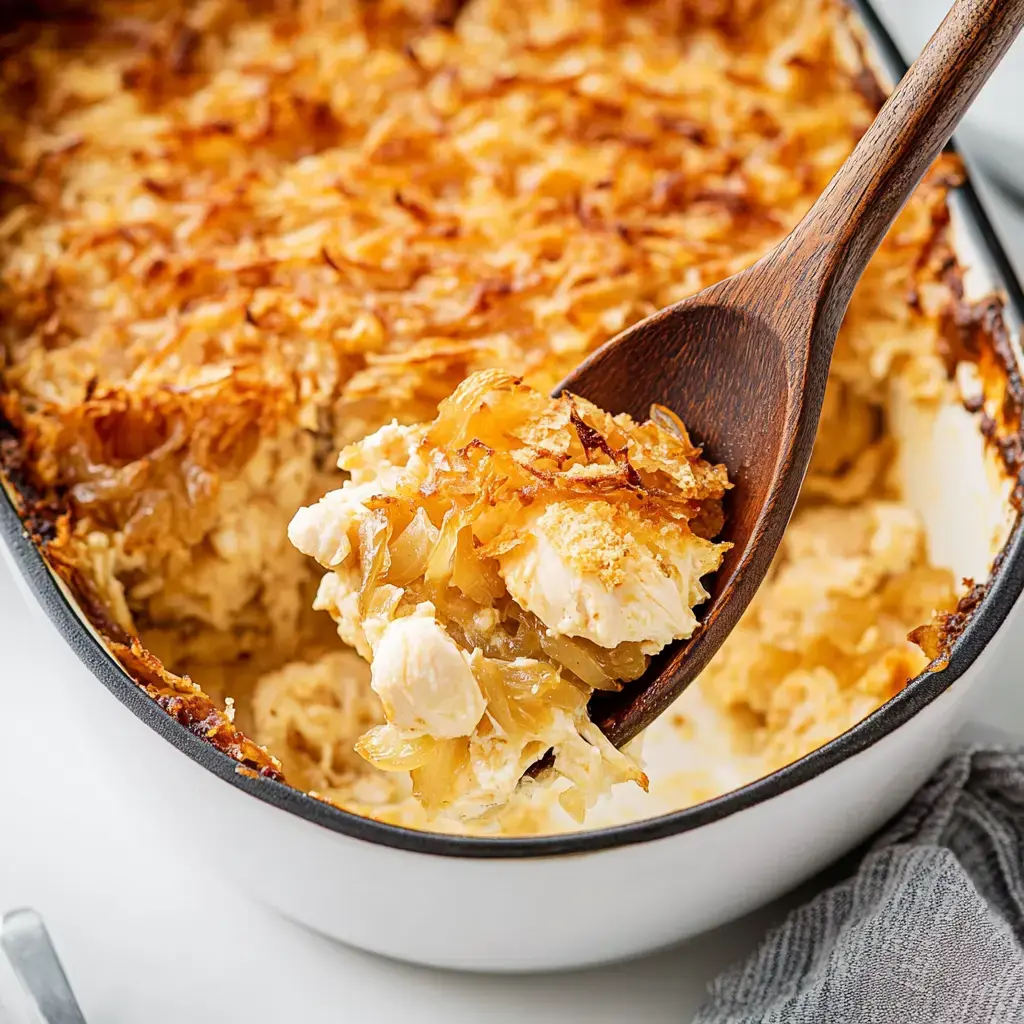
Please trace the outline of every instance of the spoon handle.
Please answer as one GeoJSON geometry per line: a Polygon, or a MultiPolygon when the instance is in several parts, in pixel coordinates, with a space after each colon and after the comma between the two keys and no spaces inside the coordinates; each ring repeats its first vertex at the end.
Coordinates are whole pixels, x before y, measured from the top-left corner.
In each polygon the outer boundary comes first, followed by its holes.
{"type": "MultiPolygon", "coordinates": [[[[946,144],[960,120],[1024,25],[1024,0],[955,0],[949,13],[883,107],[878,116],[802,222],[780,248],[780,264],[800,266],[811,277],[820,315],[838,327],[858,279],[912,192],[946,144]]],[[[824,338],[836,332],[825,330],[824,338]]]]}

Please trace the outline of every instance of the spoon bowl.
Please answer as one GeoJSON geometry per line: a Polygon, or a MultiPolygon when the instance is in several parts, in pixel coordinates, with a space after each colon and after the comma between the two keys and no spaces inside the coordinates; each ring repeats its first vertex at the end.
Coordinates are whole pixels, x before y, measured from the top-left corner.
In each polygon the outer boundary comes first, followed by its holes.
{"type": "Polygon", "coordinates": [[[794,318],[788,334],[759,310],[758,294],[769,297],[770,265],[758,265],[637,324],[598,351],[558,388],[581,395],[598,405],[644,420],[655,402],[676,411],[710,460],[725,463],[734,486],[725,498],[726,529],[722,537],[733,545],[711,583],[710,596],[698,630],[688,642],[671,646],[654,659],[645,676],[619,693],[601,692],[594,695],[590,709],[596,723],[617,745],[625,742],[662,713],[707,664],[737,622],[767,572],[789,520],[808,463],[827,378],[829,346],[811,344],[809,318],[794,318]],[[818,353],[818,359],[803,358],[801,353],[818,353]],[[794,336],[803,327],[809,336],[794,336]]]}
{"type": "Polygon", "coordinates": [[[725,463],[734,486],[726,499],[723,538],[733,545],[714,578],[700,627],[690,639],[667,649],[654,659],[643,677],[617,693],[595,693],[590,708],[592,719],[616,745],[623,745],[665,711],[708,663],[738,621],[768,571],[796,503],[811,456],[836,337],[857,282],[904,204],[948,141],[961,118],[1024,25],[1024,0],[956,0],[948,15],[817,202],[790,235],[753,266],[638,323],[599,349],[555,390],[578,394],[603,408],[644,420],[655,402],[678,414],[711,461],[725,463]]]}

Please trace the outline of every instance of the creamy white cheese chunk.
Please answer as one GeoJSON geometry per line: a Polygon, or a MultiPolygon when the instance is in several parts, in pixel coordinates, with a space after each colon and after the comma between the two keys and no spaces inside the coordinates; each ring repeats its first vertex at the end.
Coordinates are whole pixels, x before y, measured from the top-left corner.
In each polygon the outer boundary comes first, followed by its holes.
{"type": "Polygon", "coordinates": [[[433,605],[422,603],[414,614],[393,620],[385,628],[376,644],[371,667],[371,686],[380,697],[389,722],[410,734],[430,735],[440,739],[470,736],[484,714],[486,703],[470,667],[468,658],[435,620],[433,605]]]}
{"type": "Polygon", "coordinates": [[[699,577],[713,570],[719,561],[716,546],[690,533],[666,535],[655,545],[629,529],[629,519],[610,519],[607,505],[590,502],[550,504],[526,525],[524,541],[500,558],[500,572],[511,595],[520,606],[534,614],[554,633],[591,640],[602,647],[613,648],[624,642],[642,642],[646,653],[653,653],[677,639],[689,638],[698,623],[692,608],[707,597],[699,577]]]}

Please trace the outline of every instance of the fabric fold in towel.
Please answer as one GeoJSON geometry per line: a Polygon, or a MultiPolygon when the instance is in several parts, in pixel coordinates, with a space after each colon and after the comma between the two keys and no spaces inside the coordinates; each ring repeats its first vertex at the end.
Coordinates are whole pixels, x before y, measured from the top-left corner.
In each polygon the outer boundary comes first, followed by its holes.
{"type": "Polygon", "coordinates": [[[749,959],[720,975],[710,986],[711,1000],[697,1015],[695,1024],[981,1024],[1023,1024],[1024,1013],[1024,752],[973,749],[947,761],[900,815],[872,844],[855,874],[793,912],[767,936],[749,959]]]}

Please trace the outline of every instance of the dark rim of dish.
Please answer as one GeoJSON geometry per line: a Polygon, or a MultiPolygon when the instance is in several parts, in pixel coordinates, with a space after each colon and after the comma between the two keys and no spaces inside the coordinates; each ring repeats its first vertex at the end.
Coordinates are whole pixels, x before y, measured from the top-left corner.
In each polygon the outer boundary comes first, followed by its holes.
{"type": "MultiPolygon", "coordinates": [[[[1019,518],[984,587],[977,588],[976,607],[948,652],[948,661],[942,670],[926,670],[889,701],[845,733],[793,763],[769,775],[709,801],[661,816],[606,828],[545,836],[516,838],[452,836],[389,825],[342,810],[280,782],[238,772],[238,763],[172,718],[140,688],[88,628],[67,597],[28,534],[5,488],[0,487],[0,531],[17,567],[51,620],[82,662],[115,697],[158,734],[203,767],[251,796],[341,835],[411,852],[456,857],[497,859],[581,854],[664,838],[715,822],[799,786],[889,735],[945,691],[967,671],[1003,623],[1024,588],[1024,518],[1019,518]]],[[[1019,330],[1024,320],[1024,293],[969,180],[950,195],[949,203],[975,230],[993,282],[1003,288],[1004,313],[1011,327],[1019,330]]],[[[895,82],[904,74],[907,65],[868,0],[846,0],[858,16],[883,71],[895,82]]]]}

